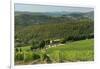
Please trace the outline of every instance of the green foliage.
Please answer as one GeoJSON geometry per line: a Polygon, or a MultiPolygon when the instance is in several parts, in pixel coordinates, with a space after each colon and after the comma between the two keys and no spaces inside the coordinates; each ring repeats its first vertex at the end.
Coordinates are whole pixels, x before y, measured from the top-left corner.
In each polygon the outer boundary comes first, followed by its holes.
{"type": "Polygon", "coordinates": [[[33,62],[37,60],[40,60],[36,62],[39,63],[53,63],[64,62],[68,62],[83,61],[93,61],[94,59],[94,48],[93,43],[94,45],[94,40],[92,39],[86,39],[88,40],[83,40],[79,41],[71,42],[65,44],[57,47],[48,48],[47,50],[43,49],[36,51],[30,51],[32,50],[28,51],[31,47],[32,46],[21,47],[22,51],[23,52],[16,52],[15,57],[16,62],[20,61],[24,61],[24,65],[26,62],[33,62]]]}
{"type": "Polygon", "coordinates": [[[43,40],[39,40],[41,41],[33,41],[32,44],[31,50],[36,49],[40,48],[39,49],[46,47],[45,46],[45,41],[43,40]]]}
{"type": "Polygon", "coordinates": [[[56,47],[50,48],[47,50],[47,52],[50,56],[54,63],[57,62],[66,62],[69,61],[67,62],[71,61],[69,62],[78,61],[93,61],[94,59],[94,55],[93,51],[94,53],[93,46],[94,43],[92,39],[88,39],[90,40],[83,40],[74,42],[70,42],[64,45],[56,47]]]}
{"type": "Polygon", "coordinates": [[[24,62],[29,62],[33,60],[33,52],[23,52],[24,54],[24,62]]]}
{"type": "Polygon", "coordinates": [[[15,55],[15,61],[20,61],[24,60],[24,56],[23,52],[17,52],[15,55]]]}
{"type": "Polygon", "coordinates": [[[50,44],[50,40],[49,39],[45,41],[45,44],[48,45],[50,44]]]}
{"type": "Polygon", "coordinates": [[[22,52],[22,49],[20,47],[19,51],[22,52]]]}
{"type": "Polygon", "coordinates": [[[15,51],[18,52],[20,50],[17,48],[15,48],[15,51]]]}
{"type": "Polygon", "coordinates": [[[39,44],[39,48],[44,48],[45,46],[45,41],[43,40],[41,40],[39,44]]]}
{"type": "Polygon", "coordinates": [[[66,41],[73,40],[73,41],[85,39],[90,38],[88,39],[93,38],[94,28],[94,21],[90,19],[86,18],[81,18],[77,20],[71,19],[71,17],[68,21],[68,18],[64,16],[65,17],[53,17],[45,16],[35,15],[34,17],[32,16],[27,15],[23,15],[21,16],[14,16],[16,17],[15,20],[15,46],[21,46],[30,45],[32,43],[33,39],[38,41],[42,40],[46,40],[51,39],[49,40],[56,39],[60,39],[64,38],[66,41]],[[39,21],[38,22],[37,24],[37,19],[38,20],[41,20],[39,21]],[[31,21],[33,20],[34,22],[32,23],[31,21]],[[29,16],[28,18],[26,17],[29,16]],[[36,23],[35,21],[36,19],[36,23]]]}
{"type": "Polygon", "coordinates": [[[42,60],[44,60],[48,63],[52,63],[52,58],[51,60],[50,55],[45,53],[44,55],[44,59],[42,60]]]}
{"type": "Polygon", "coordinates": [[[94,38],[94,21],[91,19],[87,17],[82,17],[80,12],[79,14],[74,13],[71,15],[72,17],[73,18],[69,17],[65,16],[67,15],[52,17],[54,16],[40,15],[33,15],[25,14],[15,15],[15,61],[17,62],[22,61],[21,65],[22,64],[28,64],[28,62],[33,62],[33,65],[35,62],[42,63],[54,63],[58,62],[77,61],[90,61],[94,60],[93,55],[94,55],[93,50],[93,39],[90,38],[94,38]],[[60,46],[46,49],[43,47],[50,45],[50,41],[53,40],[55,40],[58,39],[60,40],[60,43],[65,44],[60,46]],[[74,41],[76,42],[71,42],[74,41]],[[79,41],[80,40],[82,41],[79,41]]]}
{"type": "Polygon", "coordinates": [[[31,50],[39,48],[39,42],[37,41],[33,41],[32,44],[31,50]]]}
{"type": "Polygon", "coordinates": [[[40,59],[40,55],[37,53],[33,53],[33,60],[35,60],[40,59]]]}

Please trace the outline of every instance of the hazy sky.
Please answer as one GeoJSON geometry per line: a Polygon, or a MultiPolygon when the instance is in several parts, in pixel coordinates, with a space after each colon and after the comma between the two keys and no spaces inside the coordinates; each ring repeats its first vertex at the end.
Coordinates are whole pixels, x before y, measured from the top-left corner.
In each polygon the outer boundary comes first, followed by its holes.
{"type": "Polygon", "coordinates": [[[23,11],[36,12],[59,12],[63,11],[74,12],[86,12],[93,11],[93,8],[80,7],[76,7],[62,6],[56,6],[44,5],[40,5],[32,4],[34,5],[30,4],[20,4],[16,3],[15,6],[15,11],[23,11]]]}

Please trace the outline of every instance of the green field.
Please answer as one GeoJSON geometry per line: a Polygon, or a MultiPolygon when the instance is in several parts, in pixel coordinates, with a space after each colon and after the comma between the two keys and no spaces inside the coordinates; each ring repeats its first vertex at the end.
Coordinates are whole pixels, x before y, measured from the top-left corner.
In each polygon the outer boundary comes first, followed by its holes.
{"type": "Polygon", "coordinates": [[[15,52],[15,64],[37,64],[52,63],[57,63],[61,62],[59,63],[66,62],[71,62],[86,61],[93,61],[94,59],[94,39],[88,39],[84,40],[77,41],[71,42],[69,42],[63,45],[59,45],[55,47],[50,47],[52,48],[38,50],[34,51],[30,50],[31,46],[19,47],[16,48],[21,49],[21,51],[19,52],[15,52]]]}

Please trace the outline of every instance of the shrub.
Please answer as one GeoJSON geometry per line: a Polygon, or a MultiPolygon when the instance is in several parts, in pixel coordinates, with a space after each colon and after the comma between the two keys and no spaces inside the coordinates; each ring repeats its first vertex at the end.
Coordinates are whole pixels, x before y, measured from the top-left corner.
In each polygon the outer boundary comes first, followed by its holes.
{"type": "Polygon", "coordinates": [[[41,40],[39,44],[39,47],[40,49],[45,47],[45,41],[43,40],[41,40]]]}
{"type": "Polygon", "coordinates": [[[46,40],[45,42],[47,46],[48,45],[50,44],[50,40],[46,40]]]}
{"type": "Polygon", "coordinates": [[[21,52],[19,52],[15,54],[15,60],[21,61],[24,60],[24,54],[21,52]]]}
{"type": "Polygon", "coordinates": [[[50,57],[50,55],[45,53],[43,56],[44,56],[43,60],[46,60],[47,63],[52,63],[52,61],[50,57]]]}
{"type": "Polygon", "coordinates": [[[15,51],[18,52],[20,50],[17,48],[15,48],[15,51]]]}
{"type": "Polygon", "coordinates": [[[22,51],[21,47],[20,49],[19,49],[21,53],[22,51]]]}
{"type": "Polygon", "coordinates": [[[37,53],[33,53],[33,60],[40,59],[40,55],[37,53]]]}
{"type": "Polygon", "coordinates": [[[31,50],[39,48],[39,42],[35,40],[32,42],[32,45],[31,50]]]}
{"type": "Polygon", "coordinates": [[[33,60],[33,52],[24,52],[24,62],[28,62],[33,60]]]}

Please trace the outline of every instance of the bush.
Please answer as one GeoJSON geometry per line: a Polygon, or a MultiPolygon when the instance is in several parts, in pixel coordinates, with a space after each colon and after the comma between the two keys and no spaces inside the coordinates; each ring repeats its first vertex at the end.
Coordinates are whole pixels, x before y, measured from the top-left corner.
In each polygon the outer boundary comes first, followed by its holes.
{"type": "Polygon", "coordinates": [[[52,63],[52,61],[50,57],[50,55],[45,53],[43,56],[44,56],[43,60],[46,60],[47,63],[52,63]]]}
{"type": "Polygon", "coordinates": [[[46,40],[45,42],[47,46],[48,45],[50,44],[50,40],[46,40]]]}
{"type": "Polygon", "coordinates": [[[39,42],[35,40],[33,42],[32,40],[32,45],[31,50],[39,48],[39,42]]]}
{"type": "Polygon", "coordinates": [[[23,52],[19,52],[15,54],[15,60],[21,61],[24,60],[24,56],[23,52]]]}
{"type": "Polygon", "coordinates": [[[40,55],[37,53],[33,53],[33,60],[40,59],[40,55]]]}
{"type": "Polygon", "coordinates": [[[18,52],[20,50],[17,48],[15,48],[15,51],[18,52]]]}
{"type": "Polygon", "coordinates": [[[22,51],[21,47],[20,49],[19,49],[21,53],[22,51]]]}
{"type": "Polygon", "coordinates": [[[40,49],[45,47],[45,41],[43,40],[41,40],[39,44],[39,47],[40,49]]]}
{"type": "Polygon", "coordinates": [[[24,52],[24,62],[28,62],[33,60],[33,52],[24,52]]]}

